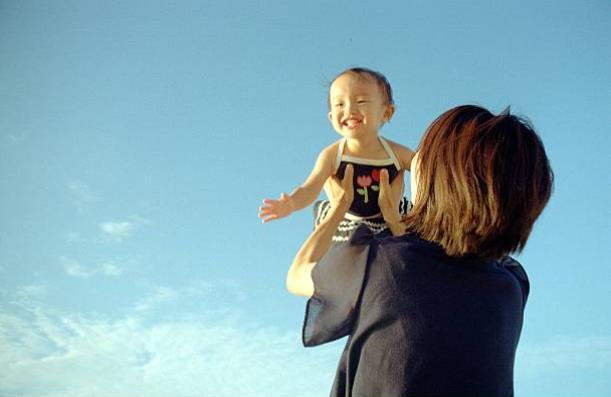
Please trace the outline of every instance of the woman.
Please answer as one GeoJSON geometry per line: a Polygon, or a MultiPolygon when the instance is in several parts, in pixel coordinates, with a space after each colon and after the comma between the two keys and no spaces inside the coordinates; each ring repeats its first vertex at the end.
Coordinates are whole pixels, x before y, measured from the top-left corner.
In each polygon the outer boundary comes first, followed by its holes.
{"type": "Polygon", "coordinates": [[[331,238],[353,199],[352,170],[347,170],[343,181],[330,181],[332,208],[298,252],[287,276],[287,287],[292,293],[309,296],[303,331],[303,345],[312,346],[350,335],[341,357],[331,396],[423,396],[512,396],[514,357],[522,325],[523,312],[529,290],[528,279],[520,264],[506,256],[523,248],[535,222],[551,195],[553,176],[542,142],[528,123],[506,112],[496,116],[478,106],[459,106],[444,113],[429,126],[412,162],[411,181],[413,208],[406,218],[400,219],[397,210],[403,188],[400,176],[389,186],[387,172],[381,174],[380,207],[391,232],[373,235],[365,228],[357,230],[350,243],[331,245],[331,238]]]}

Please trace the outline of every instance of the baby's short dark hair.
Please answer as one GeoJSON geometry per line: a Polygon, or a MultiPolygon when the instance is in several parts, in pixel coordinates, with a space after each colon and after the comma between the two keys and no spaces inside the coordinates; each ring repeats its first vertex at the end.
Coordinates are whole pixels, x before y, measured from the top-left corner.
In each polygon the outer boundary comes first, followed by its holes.
{"type": "MultiPolygon", "coordinates": [[[[330,85],[336,80],[340,77],[346,74],[354,74],[360,77],[373,80],[378,86],[384,94],[387,104],[394,105],[393,95],[391,86],[386,77],[381,73],[371,69],[360,67],[355,67],[344,70],[340,73],[332,80],[330,85]]],[[[329,105],[331,100],[328,100],[329,105]]]]}

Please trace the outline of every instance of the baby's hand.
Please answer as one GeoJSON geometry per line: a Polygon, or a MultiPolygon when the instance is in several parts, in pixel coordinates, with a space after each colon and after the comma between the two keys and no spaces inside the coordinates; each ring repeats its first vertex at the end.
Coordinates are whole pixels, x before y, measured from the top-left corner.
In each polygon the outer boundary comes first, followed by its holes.
{"type": "Polygon", "coordinates": [[[293,212],[292,201],[291,197],[286,194],[287,193],[282,193],[279,200],[265,199],[263,201],[263,206],[259,207],[259,218],[265,223],[288,216],[293,212]]]}

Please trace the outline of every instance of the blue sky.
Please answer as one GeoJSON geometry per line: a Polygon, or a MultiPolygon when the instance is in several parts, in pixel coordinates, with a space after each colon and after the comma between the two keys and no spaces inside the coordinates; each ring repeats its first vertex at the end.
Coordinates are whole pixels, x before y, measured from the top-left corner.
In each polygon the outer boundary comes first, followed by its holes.
{"type": "Polygon", "coordinates": [[[256,216],[260,200],[292,189],[307,176],[319,150],[337,138],[326,118],[326,85],[337,72],[355,65],[378,69],[388,77],[396,94],[397,112],[382,134],[414,148],[428,124],[442,112],[455,105],[474,102],[497,112],[511,104],[512,112],[529,117],[543,139],[556,174],[555,192],[520,259],[530,274],[532,289],[516,363],[516,393],[524,397],[599,396],[611,394],[610,246],[611,88],[611,4],[607,1],[389,1],[377,6],[372,2],[260,2],[60,1],[51,3],[5,0],[0,3],[0,180],[0,396],[314,396],[327,395],[344,341],[313,349],[302,348],[299,334],[306,300],[289,295],[283,286],[287,268],[312,225],[309,209],[264,226],[256,216]]]}

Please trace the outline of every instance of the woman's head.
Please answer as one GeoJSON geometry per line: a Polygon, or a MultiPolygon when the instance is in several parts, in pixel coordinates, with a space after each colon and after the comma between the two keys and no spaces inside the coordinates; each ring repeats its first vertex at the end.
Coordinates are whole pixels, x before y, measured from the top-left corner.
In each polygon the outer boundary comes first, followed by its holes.
{"type": "Polygon", "coordinates": [[[334,128],[339,134],[350,138],[369,137],[373,134],[377,135],[379,129],[382,124],[389,121],[394,112],[394,106],[391,87],[387,80],[381,73],[366,68],[352,68],[341,73],[331,82],[328,99],[329,109],[329,118],[334,128]]]}
{"type": "Polygon", "coordinates": [[[424,239],[438,243],[452,256],[473,255],[488,259],[495,258],[523,249],[535,221],[549,200],[553,184],[553,175],[543,144],[529,122],[505,112],[495,116],[482,107],[468,105],[454,108],[444,113],[431,124],[420,143],[412,171],[416,177],[414,182],[416,193],[413,211],[406,217],[407,230],[418,233],[424,239]]]}

